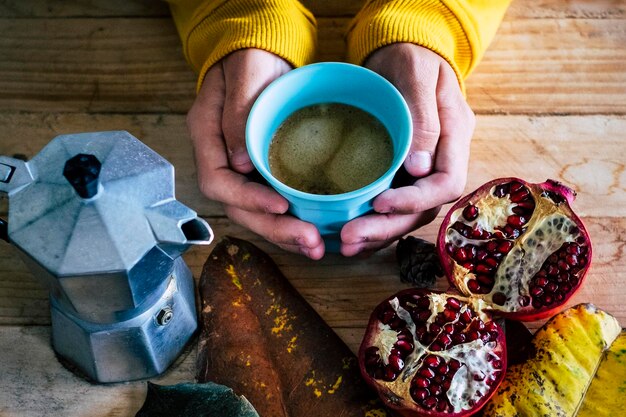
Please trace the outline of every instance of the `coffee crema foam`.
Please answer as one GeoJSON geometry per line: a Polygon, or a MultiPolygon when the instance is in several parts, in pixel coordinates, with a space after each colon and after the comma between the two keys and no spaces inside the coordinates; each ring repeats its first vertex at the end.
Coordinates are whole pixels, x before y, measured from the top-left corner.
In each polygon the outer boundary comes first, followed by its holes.
{"type": "Polygon", "coordinates": [[[382,123],[369,113],[351,105],[336,103],[325,103],[302,108],[290,115],[280,126],[271,140],[269,151],[269,164],[271,173],[281,182],[295,189],[309,193],[326,195],[344,193],[356,190],[370,184],[380,177],[390,168],[393,158],[393,145],[390,135],[382,123]]]}

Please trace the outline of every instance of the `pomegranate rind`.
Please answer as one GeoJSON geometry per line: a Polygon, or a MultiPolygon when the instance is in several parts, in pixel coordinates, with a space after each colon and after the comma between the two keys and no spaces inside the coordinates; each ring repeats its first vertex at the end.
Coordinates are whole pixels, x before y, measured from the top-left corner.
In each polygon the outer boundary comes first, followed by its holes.
{"type": "MultiPolygon", "coordinates": [[[[444,273],[452,286],[466,296],[479,297],[484,299],[488,308],[498,312],[499,316],[522,321],[531,321],[546,318],[562,310],[567,301],[579,291],[591,264],[592,256],[592,248],[588,233],[582,221],[573,211],[570,206],[576,195],[574,191],[559,182],[551,180],[538,184],[529,183],[519,178],[510,177],[492,180],[461,199],[449,210],[444,219],[440,228],[437,241],[437,248],[444,273]],[[540,198],[541,208],[536,208],[527,224],[537,225],[547,211],[554,213],[576,227],[586,249],[586,265],[576,273],[577,281],[560,301],[555,301],[551,305],[538,307],[532,305],[522,306],[521,305],[502,307],[493,302],[493,295],[500,291],[495,286],[486,294],[473,293],[468,287],[467,282],[475,275],[454,260],[445,247],[449,243],[448,236],[452,225],[463,209],[490,194],[491,190],[499,185],[519,182],[529,189],[531,195],[535,200],[540,198]],[[547,193],[558,199],[559,204],[554,203],[541,196],[547,193]]],[[[517,239],[507,239],[515,242],[514,248],[521,246],[518,242],[525,238],[525,233],[517,239]]],[[[502,217],[511,214],[498,212],[494,215],[502,217]]],[[[525,253],[520,248],[517,253],[525,253]]]]}
{"type": "MultiPolygon", "coordinates": [[[[467,299],[456,294],[423,289],[411,288],[397,293],[387,298],[374,309],[370,317],[366,332],[359,349],[358,357],[361,373],[366,383],[376,391],[384,404],[398,415],[405,417],[462,417],[469,416],[479,411],[495,393],[498,387],[504,379],[506,368],[506,346],[504,330],[495,324],[498,334],[495,344],[496,348],[490,351],[501,363],[500,369],[488,392],[473,405],[471,409],[464,409],[457,412],[439,412],[435,410],[429,410],[422,408],[411,398],[405,398],[400,396],[390,388],[388,384],[373,377],[368,373],[365,364],[366,350],[375,345],[374,340],[380,328],[379,313],[394,299],[401,299],[406,295],[424,295],[437,294],[450,298],[455,298],[464,301],[475,301],[479,304],[472,306],[481,317],[491,321],[491,316],[479,307],[483,304],[478,300],[467,299]]],[[[413,374],[403,383],[408,386],[415,375],[413,374]]],[[[408,387],[403,390],[408,393],[408,387]]]]}
{"type": "MultiPolygon", "coordinates": [[[[584,403],[595,375],[601,365],[606,352],[612,345],[622,330],[616,318],[590,304],[580,304],[566,310],[550,319],[532,338],[533,355],[523,363],[511,366],[502,385],[483,411],[484,417],[493,417],[514,415],[535,416],[576,416],[584,403]]],[[[619,382],[612,385],[610,380],[598,380],[601,390],[614,390],[616,405],[623,399],[623,393],[619,392],[619,382]]],[[[623,400],[622,404],[611,413],[594,415],[623,415],[623,400]]],[[[617,375],[619,371],[614,367],[606,375],[617,375]]],[[[622,370],[626,362],[622,361],[622,370]]]]}

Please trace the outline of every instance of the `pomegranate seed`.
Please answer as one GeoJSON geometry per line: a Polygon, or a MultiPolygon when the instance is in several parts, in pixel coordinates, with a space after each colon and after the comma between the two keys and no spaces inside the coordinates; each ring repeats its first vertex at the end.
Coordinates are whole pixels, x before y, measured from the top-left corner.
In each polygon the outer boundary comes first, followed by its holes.
{"type": "Polygon", "coordinates": [[[507,218],[507,223],[513,227],[515,228],[519,228],[526,224],[527,220],[524,216],[518,215],[512,215],[507,218]]]}
{"type": "Polygon", "coordinates": [[[552,282],[551,282],[546,285],[545,290],[550,293],[554,293],[558,288],[558,286],[556,283],[552,282]]]}
{"type": "Polygon", "coordinates": [[[479,292],[479,291],[481,288],[480,284],[474,279],[467,281],[467,284],[468,288],[471,292],[475,293],[479,292]]]}
{"type": "Polygon", "coordinates": [[[561,286],[561,290],[565,293],[568,293],[571,289],[572,288],[569,284],[565,284],[561,286]]]}
{"type": "Polygon", "coordinates": [[[488,256],[488,252],[486,250],[480,249],[476,251],[476,260],[481,261],[485,260],[488,256]]]}
{"type": "Polygon", "coordinates": [[[472,318],[472,314],[471,310],[467,309],[461,313],[460,316],[460,320],[464,323],[470,323],[470,322],[472,318]]]}
{"type": "Polygon", "coordinates": [[[538,298],[534,298],[532,301],[532,306],[537,309],[541,308],[543,305],[542,301],[538,298]]]}
{"type": "Polygon", "coordinates": [[[459,300],[455,298],[448,298],[446,301],[446,305],[450,308],[454,310],[458,310],[461,308],[461,304],[459,300]]]}
{"type": "Polygon", "coordinates": [[[441,344],[445,347],[449,346],[452,342],[452,340],[450,336],[446,334],[442,334],[440,337],[439,335],[438,342],[441,344]]]}
{"type": "Polygon", "coordinates": [[[431,368],[427,367],[426,368],[422,368],[419,372],[419,375],[423,376],[424,378],[431,379],[435,376],[435,373],[431,368]]]}
{"type": "Polygon", "coordinates": [[[446,391],[448,391],[449,390],[451,386],[451,382],[453,382],[449,379],[446,379],[442,384],[442,388],[446,391]]]}
{"type": "Polygon", "coordinates": [[[425,388],[417,388],[411,392],[412,397],[417,401],[421,401],[428,397],[430,394],[429,390],[425,388]]]}
{"type": "Polygon", "coordinates": [[[457,370],[461,367],[461,363],[457,360],[456,359],[452,359],[448,364],[451,370],[455,371],[457,370]]]}
{"type": "Polygon", "coordinates": [[[461,333],[457,333],[452,336],[452,339],[455,344],[460,344],[464,343],[466,339],[465,335],[461,333]]]}
{"type": "Polygon", "coordinates": [[[448,407],[448,405],[446,401],[443,398],[438,402],[437,407],[437,411],[442,412],[446,411],[448,407]]]}
{"type": "Polygon", "coordinates": [[[519,300],[520,305],[524,307],[529,305],[530,303],[530,298],[527,296],[521,296],[519,300]]]}
{"type": "Polygon", "coordinates": [[[413,381],[417,387],[427,388],[430,384],[430,380],[426,378],[419,376],[415,378],[414,377],[413,381]]]}
{"type": "Polygon", "coordinates": [[[387,368],[384,372],[382,379],[386,381],[392,381],[396,379],[397,378],[397,374],[396,374],[389,368],[387,368]]]}
{"type": "Polygon", "coordinates": [[[443,347],[438,343],[432,343],[429,348],[430,348],[431,351],[439,351],[443,350],[443,347]]]}
{"type": "Polygon", "coordinates": [[[398,349],[399,350],[405,354],[412,352],[414,348],[414,345],[408,341],[404,340],[399,340],[395,345],[398,349]]]}
{"type": "Polygon", "coordinates": [[[441,386],[439,385],[431,385],[430,387],[430,391],[433,396],[437,396],[443,393],[443,390],[441,386]]]}
{"type": "Polygon", "coordinates": [[[563,272],[559,274],[557,278],[557,282],[562,283],[563,283],[567,282],[569,278],[569,274],[567,272],[563,272]]]}
{"type": "Polygon", "coordinates": [[[434,408],[437,403],[437,399],[435,397],[431,396],[429,396],[422,402],[422,406],[427,409],[431,409],[434,408]]]}
{"type": "Polygon", "coordinates": [[[559,269],[554,265],[549,265],[547,270],[547,274],[550,276],[557,276],[559,273],[559,269]]]}
{"type": "Polygon", "coordinates": [[[498,247],[498,243],[495,241],[489,241],[486,245],[486,247],[485,247],[488,252],[492,253],[496,251],[498,247]]]}
{"type": "Polygon", "coordinates": [[[494,268],[488,265],[484,264],[477,264],[475,270],[477,273],[482,274],[488,274],[492,273],[494,268]]]}
{"type": "Polygon", "coordinates": [[[509,184],[501,184],[496,187],[493,192],[494,196],[501,198],[508,194],[509,194],[510,188],[509,184]]]}
{"type": "Polygon", "coordinates": [[[579,255],[581,252],[581,248],[577,245],[574,243],[572,243],[567,247],[566,252],[571,255],[579,255]]]}
{"type": "Polygon", "coordinates": [[[523,184],[517,181],[511,181],[513,182],[509,183],[510,188],[510,192],[516,192],[523,188],[524,186],[523,184]]]}
{"type": "Polygon", "coordinates": [[[395,355],[391,355],[389,358],[389,367],[398,374],[404,367],[404,362],[400,357],[400,356],[395,355]]]}
{"type": "Polygon", "coordinates": [[[457,319],[458,315],[459,314],[455,311],[446,308],[445,310],[444,308],[443,314],[444,318],[448,321],[453,321],[457,319]]]}
{"type": "Polygon", "coordinates": [[[497,251],[501,253],[509,253],[509,251],[513,248],[513,244],[514,243],[509,240],[502,240],[497,246],[497,251]]]}
{"type": "Polygon", "coordinates": [[[495,268],[499,265],[499,261],[497,259],[493,258],[486,258],[484,261],[486,265],[491,266],[489,267],[495,268]]]}
{"type": "Polygon", "coordinates": [[[440,332],[441,330],[441,326],[436,323],[434,323],[430,325],[430,330],[431,332],[436,334],[440,332]]]}
{"type": "Polygon", "coordinates": [[[554,263],[558,262],[558,256],[555,252],[548,257],[548,263],[552,264],[556,264],[554,263]]]}
{"type": "Polygon", "coordinates": [[[433,355],[429,355],[425,357],[424,362],[427,365],[431,367],[436,367],[440,365],[442,361],[442,360],[439,356],[433,355]]]}
{"type": "Polygon", "coordinates": [[[544,290],[540,287],[535,286],[530,289],[530,294],[534,297],[540,297],[544,292],[544,290]]]}
{"type": "Polygon", "coordinates": [[[476,331],[472,331],[467,334],[467,337],[470,342],[471,341],[477,340],[480,336],[480,333],[476,331]]]}
{"type": "Polygon", "coordinates": [[[492,286],[495,282],[495,278],[493,276],[487,275],[478,275],[476,278],[481,285],[482,283],[482,286],[488,287],[492,286]]]}
{"type": "Polygon", "coordinates": [[[526,199],[529,195],[530,191],[526,188],[522,188],[524,189],[519,190],[516,192],[511,193],[510,197],[509,197],[512,202],[517,203],[521,202],[521,201],[526,199]]]}
{"type": "Polygon", "coordinates": [[[473,379],[476,381],[483,381],[485,379],[485,375],[481,373],[482,374],[474,374],[473,379]]]}
{"type": "Polygon", "coordinates": [[[393,320],[388,324],[391,329],[396,330],[400,329],[400,328],[405,326],[406,322],[403,320],[399,318],[396,318],[393,320]]]}
{"type": "Polygon", "coordinates": [[[581,256],[578,260],[578,266],[580,267],[584,267],[587,263],[587,259],[585,257],[581,256]]]}
{"type": "Polygon", "coordinates": [[[560,293],[556,293],[554,297],[557,302],[561,302],[564,298],[564,295],[560,293]]]}
{"type": "Polygon", "coordinates": [[[571,266],[575,266],[578,264],[578,260],[577,256],[573,254],[568,254],[565,259],[568,265],[571,266]]]}
{"type": "Polygon", "coordinates": [[[443,327],[443,331],[448,334],[452,334],[454,331],[454,326],[452,323],[448,323],[443,327]]]}
{"type": "Polygon", "coordinates": [[[557,266],[560,270],[564,271],[568,271],[570,269],[570,265],[565,261],[566,260],[560,259],[557,264],[557,266]]]}
{"type": "Polygon", "coordinates": [[[478,208],[474,205],[468,205],[463,211],[463,216],[466,220],[471,221],[477,218],[479,212],[478,208]]]}
{"type": "Polygon", "coordinates": [[[474,269],[474,264],[471,262],[467,262],[463,264],[462,263],[463,268],[464,268],[470,271],[471,273],[474,269]]]}
{"type": "Polygon", "coordinates": [[[554,301],[552,296],[548,294],[546,294],[543,298],[543,302],[545,305],[549,305],[550,304],[554,301]]]}
{"type": "Polygon", "coordinates": [[[424,310],[419,312],[417,317],[418,319],[418,321],[424,321],[428,320],[429,317],[430,319],[431,312],[428,310],[424,310]]]}
{"type": "Polygon", "coordinates": [[[489,332],[485,332],[480,335],[480,338],[485,344],[490,342],[491,340],[491,335],[489,332]]]}
{"type": "Polygon", "coordinates": [[[535,282],[534,282],[536,286],[543,287],[548,283],[548,279],[542,276],[535,279],[535,282]]]}
{"type": "Polygon", "coordinates": [[[456,261],[462,263],[467,261],[471,259],[472,257],[470,251],[465,247],[459,247],[455,249],[453,256],[456,261]]]}
{"type": "Polygon", "coordinates": [[[437,368],[437,373],[441,375],[446,375],[449,371],[449,366],[445,363],[444,363],[437,368]]]}
{"type": "Polygon", "coordinates": [[[393,319],[397,317],[395,311],[391,310],[383,310],[379,316],[380,321],[384,324],[389,324],[393,319]]]}

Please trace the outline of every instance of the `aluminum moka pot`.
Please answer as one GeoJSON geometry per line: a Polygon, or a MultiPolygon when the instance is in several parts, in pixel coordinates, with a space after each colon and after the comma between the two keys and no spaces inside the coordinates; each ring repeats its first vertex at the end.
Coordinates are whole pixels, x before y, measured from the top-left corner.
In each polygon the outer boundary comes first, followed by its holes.
{"type": "Polygon", "coordinates": [[[0,155],[0,195],[5,192],[9,198],[8,222],[0,221],[0,235],[17,247],[36,277],[50,289],[50,298],[53,348],[58,354],[90,379],[100,382],[116,382],[147,378],[160,374],[175,360],[197,328],[193,276],[180,255],[192,244],[209,244],[214,236],[209,225],[192,210],[176,200],[174,194],[174,168],[170,163],[124,130],[64,135],[55,138],[29,162],[0,155]]]}

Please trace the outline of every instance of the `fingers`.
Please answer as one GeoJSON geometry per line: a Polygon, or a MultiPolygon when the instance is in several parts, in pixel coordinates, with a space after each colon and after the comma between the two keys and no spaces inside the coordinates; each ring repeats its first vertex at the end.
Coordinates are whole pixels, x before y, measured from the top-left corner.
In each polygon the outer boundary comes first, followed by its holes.
{"type": "Polygon", "coordinates": [[[428,175],[431,171],[440,132],[436,95],[437,80],[439,71],[439,65],[442,60],[438,55],[424,48],[410,44],[399,43],[388,46],[376,52],[374,58],[368,61],[368,66],[383,75],[396,86],[406,101],[412,116],[413,128],[413,135],[411,147],[404,163],[405,168],[409,174],[418,178],[428,175]],[[386,59],[386,54],[393,54],[393,58],[386,59]],[[391,61],[395,62],[393,66],[387,64],[391,61]],[[376,54],[383,54],[382,57],[377,58],[376,54]]]}
{"type": "Polygon", "coordinates": [[[466,184],[471,139],[475,123],[474,115],[462,96],[455,74],[448,64],[442,62],[440,67],[437,85],[437,102],[441,131],[440,137],[437,145],[437,151],[432,174],[416,181],[413,186],[387,190],[376,198],[373,203],[375,211],[381,213],[415,213],[456,200],[462,193],[466,184]]]}
{"type": "Polygon", "coordinates": [[[324,243],[317,229],[314,225],[302,221],[290,215],[281,215],[267,214],[245,211],[233,206],[227,206],[225,209],[226,213],[230,219],[243,226],[260,235],[269,241],[288,251],[302,254],[312,259],[317,260],[323,257],[325,249],[324,243]]]}
{"type": "Polygon", "coordinates": [[[223,105],[225,94],[224,75],[220,65],[215,65],[207,74],[203,85],[194,104],[187,115],[187,123],[193,143],[199,186],[202,193],[211,199],[231,205],[236,205],[247,210],[274,213],[285,213],[288,208],[288,202],[281,196],[270,188],[248,180],[245,176],[236,173],[230,169],[222,133],[222,123],[223,105]]]}
{"type": "Polygon", "coordinates": [[[341,253],[345,256],[353,256],[360,253],[365,253],[380,249],[389,245],[403,235],[433,221],[440,209],[440,206],[420,213],[403,215],[395,214],[382,215],[376,214],[367,215],[356,219],[348,223],[342,228],[341,235],[342,244],[341,249],[341,253]]]}
{"type": "Polygon", "coordinates": [[[288,63],[272,53],[256,49],[245,49],[231,54],[223,62],[225,89],[225,94],[222,125],[227,154],[231,168],[239,173],[248,173],[254,169],[246,149],[245,140],[245,127],[250,110],[254,102],[265,87],[274,80],[291,69],[288,63]]]}

